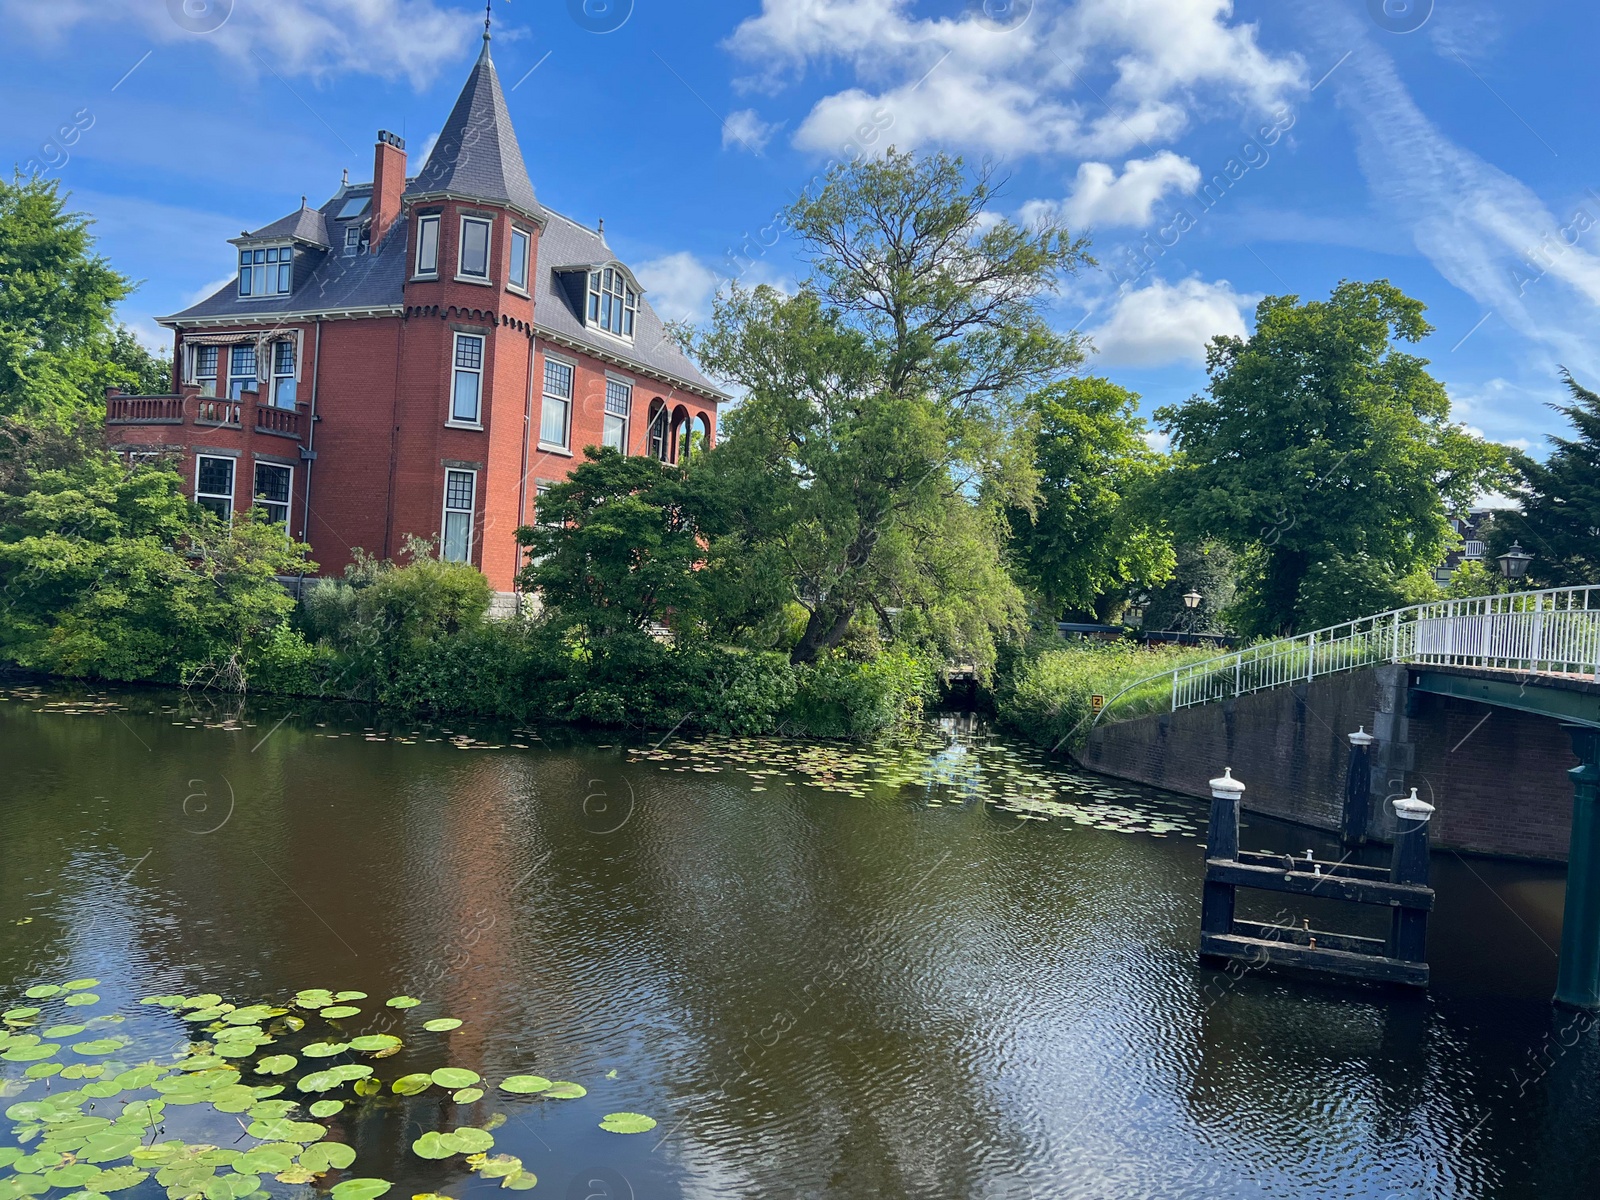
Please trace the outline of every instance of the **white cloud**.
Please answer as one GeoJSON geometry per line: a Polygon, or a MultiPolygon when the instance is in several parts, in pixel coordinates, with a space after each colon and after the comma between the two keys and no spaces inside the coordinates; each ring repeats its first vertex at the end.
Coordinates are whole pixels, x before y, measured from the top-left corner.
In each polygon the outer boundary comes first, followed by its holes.
{"type": "Polygon", "coordinates": [[[1112,155],[1178,135],[1187,122],[1189,104],[1199,92],[1215,92],[1251,110],[1270,108],[1304,83],[1298,58],[1275,58],[1260,48],[1253,25],[1232,23],[1232,0],[1081,0],[1056,12],[1035,9],[1015,27],[1000,28],[974,5],[958,17],[912,17],[910,0],[763,0],[762,12],[740,23],[726,45],[755,70],[741,86],[775,91],[810,68],[844,64],[856,72],[856,85],[820,99],[793,138],[801,149],[837,155],[862,141],[862,132],[877,129],[876,143],[908,147],[936,142],[1010,155],[1062,153],[1112,155]],[[1092,88],[1085,75],[1109,76],[1092,88]]]}
{"type": "Polygon", "coordinates": [[[1240,294],[1225,280],[1208,283],[1195,277],[1170,285],[1159,279],[1147,286],[1120,294],[1105,322],[1087,332],[1099,352],[1097,365],[1144,367],[1203,364],[1206,344],[1216,335],[1247,336],[1248,332],[1243,312],[1259,298],[1240,294]]]}
{"type": "Polygon", "coordinates": [[[269,3],[246,3],[241,0],[188,0],[174,5],[162,0],[106,0],[92,4],[82,0],[0,0],[0,22],[44,39],[59,39],[84,22],[125,22],[139,25],[148,33],[164,41],[202,40],[252,71],[262,71],[266,61],[279,73],[317,77],[346,71],[406,78],[416,87],[427,86],[442,67],[459,62],[481,27],[464,13],[440,7],[434,0],[273,0],[269,3]]]}
{"type": "Polygon", "coordinates": [[[646,290],[650,304],[664,321],[687,320],[700,322],[709,316],[713,297],[723,278],[690,252],[682,251],[641,263],[636,267],[636,275],[646,290]]]}
{"type": "Polygon", "coordinates": [[[726,149],[735,146],[759,155],[763,151],[773,135],[780,126],[763,121],[753,108],[733,112],[725,119],[722,130],[722,147],[726,149]]]}
{"type": "Polygon", "coordinates": [[[1151,222],[1154,208],[1170,192],[1192,193],[1199,185],[1202,176],[1197,165],[1172,151],[1163,151],[1149,158],[1128,160],[1120,176],[1110,164],[1089,161],[1079,165],[1071,194],[1062,202],[1033,202],[1023,208],[1024,219],[1047,215],[1059,216],[1072,231],[1087,226],[1146,226],[1151,222]]]}

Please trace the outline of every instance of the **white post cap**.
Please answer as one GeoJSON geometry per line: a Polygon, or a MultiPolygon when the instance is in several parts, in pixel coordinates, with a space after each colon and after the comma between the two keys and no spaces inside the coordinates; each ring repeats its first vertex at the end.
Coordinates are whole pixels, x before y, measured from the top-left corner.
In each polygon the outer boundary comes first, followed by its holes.
{"type": "Polygon", "coordinates": [[[1347,735],[1352,746],[1362,747],[1369,746],[1376,741],[1375,735],[1368,734],[1362,725],[1357,733],[1347,735]]]}
{"type": "Polygon", "coordinates": [[[1242,782],[1232,778],[1230,767],[1225,769],[1223,777],[1211,779],[1210,784],[1214,798],[1228,800],[1239,800],[1247,788],[1242,782]]]}
{"type": "Polygon", "coordinates": [[[1396,798],[1392,803],[1398,818],[1422,822],[1429,820],[1436,810],[1434,806],[1420,799],[1416,788],[1413,788],[1409,797],[1396,798]]]}

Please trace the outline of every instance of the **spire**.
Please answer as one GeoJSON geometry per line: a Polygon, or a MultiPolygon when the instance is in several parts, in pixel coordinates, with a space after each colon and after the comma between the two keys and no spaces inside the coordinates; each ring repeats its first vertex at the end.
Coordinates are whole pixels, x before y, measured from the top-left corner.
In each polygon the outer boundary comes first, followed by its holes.
{"type": "Polygon", "coordinates": [[[430,194],[446,193],[515,207],[537,217],[542,215],[529,178],[496,69],[490,54],[490,23],[486,20],[483,49],[428,159],[406,192],[407,199],[430,194]]]}
{"type": "Polygon", "coordinates": [[[491,41],[492,9],[492,0],[486,0],[485,10],[486,9],[485,27],[483,38],[486,45],[491,41]]]}

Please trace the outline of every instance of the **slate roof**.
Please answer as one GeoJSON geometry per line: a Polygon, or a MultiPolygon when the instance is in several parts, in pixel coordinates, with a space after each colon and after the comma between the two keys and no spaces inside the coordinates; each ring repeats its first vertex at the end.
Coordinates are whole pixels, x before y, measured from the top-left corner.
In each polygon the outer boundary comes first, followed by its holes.
{"type": "Polygon", "coordinates": [[[331,244],[328,234],[328,224],[323,210],[311,208],[302,201],[301,209],[235,241],[290,238],[315,245],[327,249],[331,244]]]}
{"type": "Polygon", "coordinates": [[[511,206],[535,217],[543,217],[510,118],[486,35],[482,51],[426,163],[403,195],[407,198],[444,193],[494,201],[511,206]]]}

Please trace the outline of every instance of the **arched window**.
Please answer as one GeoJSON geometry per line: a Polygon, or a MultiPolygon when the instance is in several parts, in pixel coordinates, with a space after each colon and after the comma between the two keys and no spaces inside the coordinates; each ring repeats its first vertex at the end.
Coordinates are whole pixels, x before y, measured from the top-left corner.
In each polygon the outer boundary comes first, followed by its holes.
{"type": "Polygon", "coordinates": [[[712,435],[710,422],[708,416],[702,413],[695,416],[693,424],[693,431],[690,438],[690,450],[691,460],[696,456],[710,449],[712,445],[712,435]]]}
{"type": "Polygon", "coordinates": [[[690,414],[684,406],[680,405],[672,411],[670,427],[670,462],[688,461],[690,414]]]}

